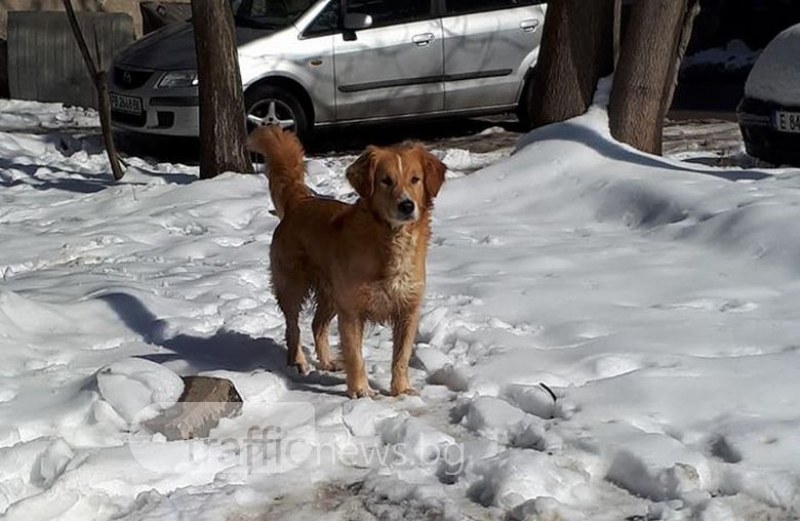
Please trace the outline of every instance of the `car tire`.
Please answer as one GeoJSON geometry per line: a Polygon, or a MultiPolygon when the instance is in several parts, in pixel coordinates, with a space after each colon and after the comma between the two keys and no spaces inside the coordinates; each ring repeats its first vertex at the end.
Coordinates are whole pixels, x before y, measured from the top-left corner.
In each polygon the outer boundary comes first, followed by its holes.
{"type": "Polygon", "coordinates": [[[244,98],[248,123],[248,131],[252,130],[256,125],[283,122],[291,122],[289,126],[280,125],[295,132],[303,143],[310,137],[311,123],[306,110],[303,105],[293,93],[283,88],[272,85],[257,85],[246,92],[244,98]]]}

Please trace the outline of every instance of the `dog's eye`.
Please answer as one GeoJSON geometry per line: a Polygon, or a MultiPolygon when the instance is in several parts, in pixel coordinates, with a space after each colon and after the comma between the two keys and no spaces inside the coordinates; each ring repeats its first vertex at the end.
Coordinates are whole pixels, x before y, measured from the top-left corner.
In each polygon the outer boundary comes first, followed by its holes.
{"type": "Polygon", "coordinates": [[[388,176],[381,179],[381,184],[385,185],[383,186],[391,187],[392,185],[392,179],[388,176]]]}
{"type": "Polygon", "coordinates": [[[420,182],[420,178],[418,176],[414,176],[413,178],[412,176],[411,182],[412,184],[416,184],[420,182]]]}

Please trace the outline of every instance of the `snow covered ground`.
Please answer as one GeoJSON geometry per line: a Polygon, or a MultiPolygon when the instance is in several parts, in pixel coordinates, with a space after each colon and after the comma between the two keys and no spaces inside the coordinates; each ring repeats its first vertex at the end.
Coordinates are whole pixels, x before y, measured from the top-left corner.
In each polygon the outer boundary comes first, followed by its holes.
{"type": "MultiPolygon", "coordinates": [[[[411,375],[420,397],[349,401],[340,375],[315,372],[303,378],[284,368],[283,322],[269,290],[267,253],[274,225],[264,177],[229,174],[200,183],[193,168],[133,159],[125,180],[114,185],[100,149],[61,136],[0,133],[0,516],[10,520],[88,519],[289,519],[772,520],[796,519],[800,509],[800,313],[800,170],[721,169],[644,155],[610,139],[604,110],[596,106],[585,116],[526,135],[513,155],[473,156],[454,150],[439,151],[453,169],[437,203],[429,265],[429,285],[411,375]],[[182,391],[178,375],[207,374],[231,378],[246,401],[240,415],[223,421],[206,440],[170,442],[147,432],[139,412],[149,404],[170,405],[182,391]]],[[[342,172],[352,157],[311,159],[309,182],[319,193],[352,199],[342,172]]],[[[366,338],[365,353],[370,378],[377,389],[389,389],[389,332],[376,326],[366,338]]],[[[308,346],[310,317],[305,316],[303,333],[308,346]]]]}
{"type": "Polygon", "coordinates": [[[38,133],[67,128],[73,129],[88,128],[95,128],[99,126],[98,118],[96,110],[76,107],[64,107],[59,103],[44,103],[28,101],[0,99],[0,130],[27,131],[33,133],[38,133]]]}

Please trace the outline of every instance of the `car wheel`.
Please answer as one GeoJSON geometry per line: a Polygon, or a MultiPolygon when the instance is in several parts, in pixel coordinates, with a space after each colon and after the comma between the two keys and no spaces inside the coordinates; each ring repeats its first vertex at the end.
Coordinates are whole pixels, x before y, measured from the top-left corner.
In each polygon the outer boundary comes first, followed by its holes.
{"type": "Polygon", "coordinates": [[[248,132],[260,125],[278,124],[283,128],[294,131],[303,142],[308,137],[310,129],[308,116],[301,102],[290,92],[282,88],[271,85],[265,85],[252,88],[245,95],[245,102],[247,118],[248,132]]]}

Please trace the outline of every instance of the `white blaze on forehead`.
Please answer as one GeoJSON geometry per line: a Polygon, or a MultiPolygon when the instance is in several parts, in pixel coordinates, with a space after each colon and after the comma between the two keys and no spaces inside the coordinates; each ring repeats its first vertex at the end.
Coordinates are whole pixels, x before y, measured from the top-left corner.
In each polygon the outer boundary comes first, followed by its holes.
{"type": "Polygon", "coordinates": [[[399,173],[402,173],[403,169],[401,156],[398,152],[397,157],[398,167],[399,173]]]}

